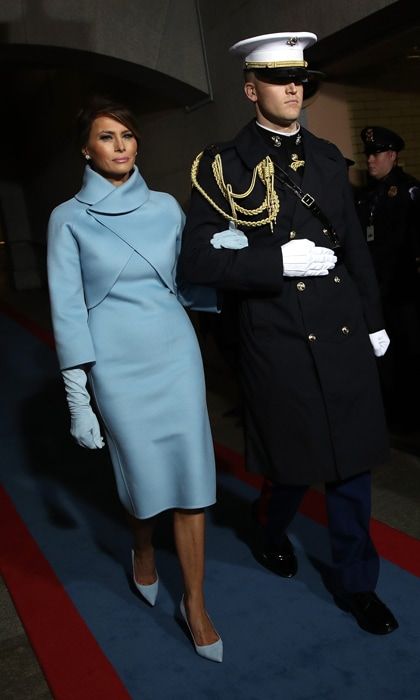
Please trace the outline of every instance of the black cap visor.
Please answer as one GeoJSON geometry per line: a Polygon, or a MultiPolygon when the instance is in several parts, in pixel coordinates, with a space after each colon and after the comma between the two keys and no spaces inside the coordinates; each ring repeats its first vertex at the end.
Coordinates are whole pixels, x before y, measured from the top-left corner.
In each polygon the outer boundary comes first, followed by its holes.
{"type": "Polygon", "coordinates": [[[382,152],[391,151],[389,150],[397,151],[397,148],[395,146],[375,143],[376,144],[366,144],[364,150],[365,155],[367,156],[371,155],[375,155],[382,152]]]}
{"type": "Polygon", "coordinates": [[[305,100],[313,96],[319,89],[321,80],[325,77],[323,73],[316,71],[310,71],[305,68],[293,67],[285,68],[254,68],[250,69],[260,81],[276,84],[287,84],[294,83],[303,85],[304,95],[305,100]]]}

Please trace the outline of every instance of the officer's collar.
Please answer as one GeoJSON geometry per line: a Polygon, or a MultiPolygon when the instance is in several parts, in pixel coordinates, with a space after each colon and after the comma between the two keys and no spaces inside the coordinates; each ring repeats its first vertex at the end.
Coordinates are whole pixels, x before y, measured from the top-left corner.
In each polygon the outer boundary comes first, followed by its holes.
{"type": "MultiPolygon", "coordinates": [[[[242,129],[234,140],[234,143],[238,154],[247,167],[251,170],[268,155],[267,148],[267,141],[254,119],[242,129]]],[[[310,133],[301,127],[299,132],[304,140],[310,138],[310,133]]]]}

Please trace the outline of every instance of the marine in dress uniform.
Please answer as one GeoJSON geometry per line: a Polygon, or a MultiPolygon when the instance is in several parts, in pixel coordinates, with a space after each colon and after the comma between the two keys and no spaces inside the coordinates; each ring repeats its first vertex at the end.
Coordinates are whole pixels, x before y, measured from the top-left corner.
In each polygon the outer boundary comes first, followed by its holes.
{"type": "Polygon", "coordinates": [[[286,531],[309,484],[325,481],[336,596],[354,614],[361,627],[373,633],[392,632],[399,624],[374,592],[380,563],[369,533],[370,505],[370,469],[387,460],[388,442],[374,353],[383,354],[388,344],[372,262],[355,211],[344,158],[333,144],[318,138],[297,123],[304,98],[315,92],[319,76],[308,70],[302,50],[317,40],[313,33],[273,33],[237,43],[230,50],[244,59],[246,96],[255,105],[256,117],[230,142],[213,145],[197,156],[192,167],[193,192],[181,249],[180,268],[187,281],[215,287],[224,295],[234,293],[238,300],[241,380],[245,406],[247,467],[266,476],[264,539],[254,552],[261,564],[283,576],[292,577],[297,571],[297,560],[286,531]]]}
{"type": "Polygon", "coordinates": [[[419,388],[418,371],[420,356],[419,297],[419,277],[416,267],[416,258],[419,254],[420,234],[420,183],[398,165],[398,154],[405,146],[403,139],[395,132],[381,126],[366,126],[361,133],[367,161],[368,175],[367,185],[356,196],[357,210],[372,258],[378,280],[387,330],[391,341],[389,352],[379,363],[379,367],[387,414],[391,428],[395,425],[398,430],[414,428],[417,421],[417,405],[419,388]]]}

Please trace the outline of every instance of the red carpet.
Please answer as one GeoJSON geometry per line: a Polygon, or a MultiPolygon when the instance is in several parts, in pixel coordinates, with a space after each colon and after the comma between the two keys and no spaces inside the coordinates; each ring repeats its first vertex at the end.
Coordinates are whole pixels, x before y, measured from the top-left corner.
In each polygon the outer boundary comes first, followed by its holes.
{"type": "Polygon", "coordinates": [[[130,700],[130,696],[66,593],[56,575],[18,514],[5,491],[0,488],[0,523],[2,535],[0,546],[0,558],[1,572],[55,699],[60,700],[130,700]]]}

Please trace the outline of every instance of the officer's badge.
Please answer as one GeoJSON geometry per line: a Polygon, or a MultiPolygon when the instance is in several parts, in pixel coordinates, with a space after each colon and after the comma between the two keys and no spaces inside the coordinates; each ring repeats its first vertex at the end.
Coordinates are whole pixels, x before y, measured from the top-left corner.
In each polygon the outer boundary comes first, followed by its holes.
{"type": "Polygon", "coordinates": [[[396,196],[398,193],[398,189],[396,185],[392,185],[388,190],[388,197],[392,198],[396,196]]]}
{"type": "Polygon", "coordinates": [[[296,172],[298,168],[302,167],[306,164],[304,160],[299,160],[299,158],[298,154],[294,153],[290,156],[292,161],[288,166],[296,172]]]}
{"type": "Polygon", "coordinates": [[[374,142],[374,137],[373,130],[372,128],[368,128],[365,133],[364,139],[365,137],[365,142],[369,142],[370,143],[374,142]]]}

